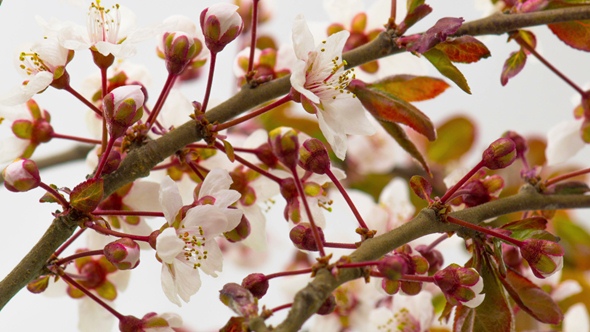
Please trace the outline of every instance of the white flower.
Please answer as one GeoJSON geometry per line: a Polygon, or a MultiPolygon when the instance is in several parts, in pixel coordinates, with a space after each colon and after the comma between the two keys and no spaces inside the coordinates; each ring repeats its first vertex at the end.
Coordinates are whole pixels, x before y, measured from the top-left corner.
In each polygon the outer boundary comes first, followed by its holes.
{"type": "Polygon", "coordinates": [[[376,230],[378,235],[386,232],[398,227],[412,217],[415,211],[414,207],[410,202],[408,186],[406,182],[398,178],[394,178],[391,182],[384,187],[380,195],[378,204],[374,207],[366,221],[370,229],[376,230]]]}
{"type": "Polygon", "coordinates": [[[204,35],[207,48],[216,53],[221,51],[225,46],[236,38],[240,34],[243,29],[243,22],[241,17],[237,11],[239,7],[233,4],[219,3],[211,6],[202,11],[200,18],[200,24],[204,35]]]}
{"type": "Polygon", "coordinates": [[[11,162],[23,154],[25,150],[29,145],[30,141],[16,137],[12,130],[12,125],[14,121],[21,120],[34,121],[32,116],[25,106],[23,104],[15,106],[0,106],[0,170],[4,169],[11,162]]]}
{"type": "Polygon", "coordinates": [[[585,145],[580,135],[580,128],[582,124],[582,120],[573,120],[571,121],[564,121],[559,123],[550,129],[547,135],[547,147],[545,152],[547,160],[547,165],[550,166],[564,162],[577,154],[585,145]]]}
{"type": "Polygon", "coordinates": [[[586,306],[582,303],[577,303],[569,308],[567,312],[565,313],[563,321],[563,331],[566,332],[590,331],[590,320],[586,306]]]}
{"type": "Polygon", "coordinates": [[[228,207],[240,198],[239,192],[228,189],[232,181],[226,170],[214,169],[207,176],[203,182],[196,202],[205,205],[197,205],[187,211],[185,216],[179,223],[175,222],[176,217],[183,205],[178,189],[173,181],[169,178],[164,179],[161,186],[160,199],[165,217],[171,227],[164,230],[157,238],[156,248],[158,256],[162,261],[162,287],[169,300],[177,305],[181,305],[179,298],[186,302],[197,292],[201,285],[199,269],[215,278],[222,269],[222,253],[214,237],[233,229],[239,224],[242,214],[240,210],[228,207]]]}
{"type": "Polygon", "coordinates": [[[301,102],[308,111],[316,114],[322,132],[338,158],[344,159],[347,147],[346,134],[369,135],[375,134],[375,129],[367,118],[360,102],[355,98],[353,94],[345,90],[351,78],[352,70],[343,71],[342,50],[349,34],[346,30],[333,34],[325,41],[316,46],[312,35],[302,16],[300,14],[295,20],[293,28],[293,41],[295,53],[299,61],[294,65],[290,79],[292,87],[301,95],[301,102]]]}
{"type": "Polygon", "coordinates": [[[393,295],[393,303],[390,308],[384,307],[379,307],[373,310],[368,317],[366,331],[410,331],[415,332],[428,331],[433,321],[434,311],[432,303],[432,296],[428,291],[423,291],[414,296],[408,296],[400,294],[393,295]]]}
{"type": "Polygon", "coordinates": [[[7,105],[15,105],[24,103],[36,94],[45,90],[54,80],[62,77],[65,73],[65,66],[71,58],[70,52],[61,46],[55,38],[48,37],[31,45],[27,51],[19,52],[17,56],[18,61],[17,66],[19,71],[26,79],[22,84],[0,98],[0,103],[7,105]]]}

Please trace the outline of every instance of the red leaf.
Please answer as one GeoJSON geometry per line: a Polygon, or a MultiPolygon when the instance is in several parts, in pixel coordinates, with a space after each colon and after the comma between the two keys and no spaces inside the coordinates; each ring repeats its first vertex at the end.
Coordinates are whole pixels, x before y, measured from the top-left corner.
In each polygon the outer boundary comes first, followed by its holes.
{"type": "Polygon", "coordinates": [[[586,51],[590,51],[590,20],[584,20],[582,21],[573,21],[550,24],[547,25],[553,33],[561,40],[568,45],[576,49],[586,51]]]}
{"type": "Polygon", "coordinates": [[[409,182],[410,187],[415,194],[422,199],[427,201],[431,201],[430,197],[432,193],[432,186],[427,180],[420,176],[414,175],[416,176],[412,176],[409,182]]]}
{"type": "Polygon", "coordinates": [[[437,132],[438,136],[437,140],[428,144],[426,148],[426,154],[430,160],[440,164],[445,164],[451,161],[460,159],[462,156],[470,150],[474,142],[476,133],[476,129],[472,121],[465,117],[459,116],[450,119],[438,127],[437,132]]]}
{"type": "Polygon", "coordinates": [[[520,51],[513,52],[506,61],[501,75],[501,84],[506,85],[509,79],[515,76],[523,69],[526,62],[527,56],[523,50],[518,50],[520,51]]]}
{"type": "Polygon", "coordinates": [[[399,145],[414,158],[419,162],[426,172],[430,174],[430,170],[424,158],[420,152],[414,144],[408,137],[402,127],[395,123],[379,121],[383,128],[389,133],[392,138],[394,138],[399,145]]]}
{"type": "Polygon", "coordinates": [[[436,139],[436,133],[433,125],[429,118],[415,107],[406,101],[383,90],[378,86],[367,85],[363,82],[355,79],[350,82],[348,89],[353,92],[367,110],[377,119],[381,121],[400,123],[408,126],[425,136],[432,141],[436,139]]]}
{"type": "Polygon", "coordinates": [[[394,75],[373,83],[370,86],[380,89],[398,97],[408,102],[422,101],[434,98],[446,90],[450,86],[444,81],[437,78],[425,76],[401,75],[394,75]]]}
{"type": "Polygon", "coordinates": [[[504,224],[501,228],[508,230],[522,230],[526,229],[531,230],[545,230],[547,223],[547,219],[540,217],[525,218],[527,219],[518,220],[504,224]]]}
{"type": "Polygon", "coordinates": [[[466,93],[471,94],[469,86],[463,74],[453,65],[451,61],[445,53],[440,50],[436,48],[432,48],[423,54],[427,60],[431,62],[434,66],[441,74],[450,79],[466,93]]]}
{"type": "Polygon", "coordinates": [[[70,203],[74,208],[83,212],[92,212],[98,206],[102,199],[103,195],[103,179],[96,179],[92,178],[78,185],[74,188],[70,194],[70,203]]]}
{"type": "Polygon", "coordinates": [[[477,39],[471,36],[461,36],[461,37],[450,39],[435,46],[439,50],[443,51],[452,62],[471,63],[479,61],[480,59],[489,57],[491,54],[487,47],[477,39]]]}
{"type": "Polygon", "coordinates": [[[558,324],[563,320],[563,315],[558,305],[553,300],[550,295],[526,278],[511,269],[507,269],[506,279],[500,278],[500,279],[505,288],[512,298],[518,305],[522,309],[540,322],[551,324],[558,324]]]}
{"type": "Polygon", "coordinates": [[[447,36],[454,34],[461,26],[465,19],[462,18],[445,17],[438,20],[435,25],[422,34],[419,39],[411,44],[406,50],[420,53],[424,53],[442,41],[446,40],[447,36]]]}

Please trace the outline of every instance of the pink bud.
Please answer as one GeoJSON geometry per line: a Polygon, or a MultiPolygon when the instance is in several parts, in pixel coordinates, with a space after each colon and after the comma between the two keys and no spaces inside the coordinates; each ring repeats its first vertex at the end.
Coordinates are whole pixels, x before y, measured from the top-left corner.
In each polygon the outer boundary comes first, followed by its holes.
{"type": "Polygon", "coordinates": [[[243,20],[237,12],[238,6],[232,4],[220,3],[219,4],[215,4],[203,10],[200,16],[200,23],[205,39],[206,46],[208,47],[211,52],[216,53],[222,51],[224,47],[236,38],[241,32],[243,28],[243,20]]]}
{"type": "Polygon", "coordinates": [[[260,273],[252,273],[243,279],[242,286],[251,292],[253,296],[259,299],[263,297],[266,293],[269,287],[269,282],[265,275],[260,273]]]}
{"type": "Polygon", "coordinates": [[[434,282],[441,290],[451,305],[455,305],[459,303],[472,308],[479,306],[484,298],[484,294],[479,294],[483,289],[483,280],[477,271],[472,268],[465,268],[456,264],[452,264],[434,274],[434,282]]]}
{"type": "Polygon", "coordinates": [[[220,292],[220,300],[227,306],[235,312],[242,316],[247,317],[257,315],[258,311],[257,302],[252,294],[245,288],[235,283],[229,283],[224,285],[223,289],[220,292]]]}
{"type": "Polygon", "coordinates": [[[37,187],[38,187],[41,181],[37,166],[34,161],[27,159],[18,159],[6,167],[2,173],[4,180],[4,184],[7,189],[14,192],[25,192],[37,187]]]}
{"type": "Polygon", "coordinates": [[[489,169],[494,170],[504,168],[512,164],[516,158],[516,145],[511,139],[507,138],[500,138],[495,141],[491,143],[489,147],[483,152],[482,157],[483,165],[489,169]]]}
{"type": "Polygon", "coordinates": [[[563,267],[563,260],[564,250],[560,245],[552,241],[536,239],[526,239],[520,247],[520,251],[522,256],[529,264],[534,275],[540,278],[546,278],[552,275],[563,267]]]}
{"type": "Polygon", "coordinates": [[[410,270],[409,266],[410,262],[408,262],[405,255],[385,255],[379,262],[377,266],[378,271],[386,278],[390,280],[399,280],[404,274],[408,274],[410,270]]]}
{"type": "Polygon", "coordinates": [[[269,142],[274,153],[279,160],[286,166],[291,169],[295,168],[297,164],[299,156],[299,146],[298,135],[295,130],[290,128],[286,130],[282,126],[269,132],[269,142]]]}
{"type": "Polygon", "coordinates": [[[312,138],[305,141],[302,145],[299,150],[300,157],[299,161],[299,165],[304,169],[311,172],[319,174],[324,174],[330,170],[330,159],[327,150],[324,145],[319,139],[312,138]]]}
{"type": "Polygon", "coordinates": [[[166,66],[169,73],[176,75],[180,75],[184,70],[188,64],[190,64],[194,57],[200,53],[202,46],[201,42],[197,39],[191,37],[185,33],[177,31],[178,32],[168,32],[163,35],[164,56],[166,61],[166,66]]]}
{"type": "Polygon", "coordinates": [[[143,105],[145,100],[145,96],[140,85],[126,85],[114,89],[103,98],[104,114],[107,121],[109,133],[112,137],[116,138],[121,137],[130,126],[140,119],[143,113],[143,105]]]}
{"type": "MultiPolygon", "coordinates": [[[[295,246],[299,249],[313,251],[317,251],[318,247],[314,238],[312,229],[310,224],[306,223],[301,223],[290,230],[289,236],[295,246]]],[[[318,230],[320,236],[320,240],[324,242],[324,235],[322,230],[319,227],[318,230]]]]}
{"type": "Polygon", "coordinates": [[[240,223],[232,230],[228,232],[223,233],[226,239],[230,242],[238,242],[243,240],[246,239],[249,235],[251,231],[250,223],[244,214],[242,217],[240,223]]]}
{"type": "Polygon", "coordinates": [[[431,275],[438,271],[444,262],[444,259],[440,251],[434,249],[426,250],[429,248],[425,245],[419,245],[414,249],[417,251],[428,261],[428,273],[431,275]]]}
{"type": "Polygon", "coordinates": [[[122,270],[132,269],[136,267],[139,263],[140,259],[140,248],[138,244],[134,241],[128,238],[122,238],[108,244],[104,248],[104,254],[107,259],[110,262],[119,269],[122,270]]]}

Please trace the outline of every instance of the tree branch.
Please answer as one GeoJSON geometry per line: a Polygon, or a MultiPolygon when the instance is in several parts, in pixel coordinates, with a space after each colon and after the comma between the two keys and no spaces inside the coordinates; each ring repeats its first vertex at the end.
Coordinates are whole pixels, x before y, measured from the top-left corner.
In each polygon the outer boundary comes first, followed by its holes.
{"type": "MultiPolygon", "coordinates": [[[[151,168],[187,144],[200,140],[204,136],[203,127],[193,121],[189,121],[172,132],[129,153],[117,170],[105,178],[105,198],[120,187],[137,179],[148,175],[151,168]]],[[[44,272],[45,264],[54,252],[75,230],[79,216],[68,215],[56,218],[47,231],[29,253],[21,261],[0,283],[0,309],[4,307],[13,296],[29,282],[44,272]]],[[[590,19],[590,6],[584,6],[533,13],[510,15],[497,15],[463,25],[457,34],[479,35],[484,34],[500,34],[518,28],[570,20],[590,19]]],[[[290,88],[289,76],[250,89],[246,87],[222,104],[206,112],[206,118],[211,122],[224,122],[244,112],[253,107],[288,93],[290,88]]],[[[326,271],[320,271],[312,284],[321,295],[314,295],[307,288],[300,292],[286,322],[281,325],[281,329],[287,331],[298,330],[286,328],[292,324],[299,325],[313,313],[330,291],[343,282],[356,278],[360,275],[354,270],[347,270],[336,280],[326,271]],[[323,299],[311,304],[306,308],[300,306],[306,303],[305,298],[323,299]]],[[[383,245],[384,239],[394,237],[396,246],[421,236],[447,229],[448,225],[444,227],[432,223],[427,211],[419,214],[415,222],[410,223],[394,231],[393,235],[387,234],[367,242],[355,252],[354,259],[363,259],[379,252],[387,252],[390,246],[384,246],[379,250],[370,248],[383,245]]],[[[385,32],[373,41],[344,55],[350,68],[373,60],[403,51],[396,46],[390,34],[385,32]]],[[[469,214],[474,212],[463,212],[470,222],[477,218],[469,214]]],[[[557,205],[551,209],[568,207],[557,205]]],[[[477,207],[465,211],[479,211],[477,207]]],[[[581,206],[588,206],[585,201],[581,206]]],[[[491,212],[490,216],[499,215],[491,212]]],[[[521,208],[530,207],[524,204],[521,208]]]]}

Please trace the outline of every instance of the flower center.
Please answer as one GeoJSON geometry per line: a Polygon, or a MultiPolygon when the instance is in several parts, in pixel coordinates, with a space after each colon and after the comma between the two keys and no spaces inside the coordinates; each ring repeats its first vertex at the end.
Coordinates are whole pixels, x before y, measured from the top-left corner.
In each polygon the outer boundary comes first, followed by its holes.
{"type": "Polygon", "coordinates": [[[119,5],[117,4],[108,9],[106,9],[100,5],[100,1],[97,0],[95,5],[94,1],[90,6],[87,27],[91,41],[94,43],[101,41],[113,43],[117,43],[117,39],[120,25],[120,18],[119,5]]]}
{"type": "Polygon", "coordinates": [[[179,234],[179,238],[184,241],[185,245],[183,249],[184,253],[185,261],[193,261],[193,268],[196,269],[201,266],[201,261],[208,259],[208,251],[204,249],[206,243],[206,239],[204,235],[204,231],[200,225],[198,228],[198,235],[190,233],[186,231],[179,234]]]}
{"type": "Polygon", "coordinates": [[[27,75],[32,75],[37,73],[41,71],[46,71],[51,72],[50,68],[49,68],[39,56],[38,53],[34,52],[26,53],[28,52],[21,52],[19,56],[19,60],[21,63],[19,67],[24,70],[27,75]]]}

